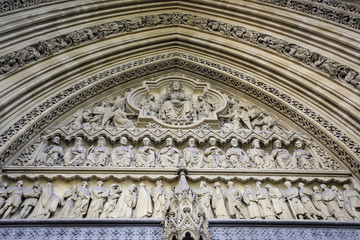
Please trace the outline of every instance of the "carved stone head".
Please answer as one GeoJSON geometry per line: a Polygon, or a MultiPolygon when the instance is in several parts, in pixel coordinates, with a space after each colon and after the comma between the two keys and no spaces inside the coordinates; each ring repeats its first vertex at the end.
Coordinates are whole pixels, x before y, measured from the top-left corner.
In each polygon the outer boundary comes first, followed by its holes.
{"type": "Polygon", "coordinates": [[[104,137],[100,137],[98,141],[98,146],[103,147],[101,146],[105,146],[105,142],[106,142],[104,137]]]}
{"type": "Polygon", "coordinates": [[[171,138],[167,138],[166,141],[166,146],[172,146],[173,144],[173,140],[171,138]]]}
{"type": "Polygon", "coordinates": [[[275,140],[273,144],[275,150],[276,149],[280,149],[282,146],[282,142],[278,139],[276,140],[275,140]]]}
{"type": "Polygon", "coordinates": [[[258,149],[260,149],[260,141],[258,139],[254,139],[252,142],[252,147],[258,149]]]}
{"type": "Polygon", "coordinates": [[[230,181],[228,181],[227,184],[228,188],[230,188],[234,186],[234,182],[230,181]]]}
{"type": "Polygon", "coordinates": [[[295,148],[298,149],[303,149],[303,144],[304,146],[303,141],[299,140],[298,140],[295,142],[295,148]]]}
{"type": "Polygon", "coordinates": [[[125,137],[121,137],[120,142],[120,143],[122,146],[126,146],[128,141],[129,140],[125,137]]]}
{"type": "Polygon", "coordinates": [[[323,190],[327,189],[327,186],[325,184],[321,184],[320,186],[323,190]]]}
{"type": "Polygon", "coordinates": [[[305,187],[304,186],[304,183],[300,182],[299,184],[298,182],[298,187],[301,188],[305,187]]]}
{"type": "Polygon", "coordinates": [[[150,139],[147,137],[145,137],[142,142],[143,142],[144,147],[145,146],[149,146],[150,144],[150,139]]]}
{"type": "Polygon", "coordinates": [[[22,187],[24,184],[25,183],[21,180],[19,180],[16,184],[17,187],[22,187]]]}
{"type": "Polygon", "coordinates": [[[98,186],[102,187],[104,183],[102,182],[104,181],[98,181],[97,183],[97,187],[98,186]]]}
{"type": "Polygon", "coordinates": [[[58,145],[60,144],[60,137],[59,136],[55,136],[54,138],[53,136],[52,142],[53,144],[58,145]]]}
{"type": "Polygon", "coordinates": [[[210,146],[216,146],[216,142],[217,142],[216,138],[212,137],[209,139],[209,142],[210,146]]]}
{"type": "Polygon", "coordinates": [[[230,142],[231,146],[233,147],[237,147],[238,145],[238,140],[236,138],[232,138],[230,142]]]}
{"type": "Polygon", "coordinates": [[[75,145],[78,146],[82,146],[82,138],[80,137],[76,137],[75,141],[75,145]]]}
{"type": "Polygon", "coordinates": [[[350,186],[348,184],[344,184],[343,187],[344,190],[350,190],[350,186]]]}
{"type": "Polygon", "coordinates": [[[290,188],[292,185],[290,181],[287,181],[283,184],[288,188],[290,188]]]}
{"type": "Polygon", "coordinates": [[[190,147],[195,147],[196,146],[196,142],[195,138],[190,138],[188,141],[189,148],[190,147]]]}

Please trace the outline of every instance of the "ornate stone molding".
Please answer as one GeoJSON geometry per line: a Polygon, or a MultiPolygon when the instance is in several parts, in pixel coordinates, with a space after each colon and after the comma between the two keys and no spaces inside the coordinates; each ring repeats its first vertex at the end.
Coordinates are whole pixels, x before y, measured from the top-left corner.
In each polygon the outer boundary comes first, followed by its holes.
{"type": "Polygon", "coordinates": [[[360,148],[357,144],[329,122],[314,111],[310,109],[303,104],[287,95],[267,85],[226,66],[212,62],[208,60],[178,52],[163,54],[129,63],[96,75],[77,84],[65,90],[34,109],[1,135],[1,147],[26,126],[30,126],[21,134],[8,146],[1,153],[0,159],[2,164],[20,148],[25,143],[36,134],[40,132],[43,128],[60,115],[80,103],[102,91],[126,81],[139,77],[147,75],[153,72],[172,67],[192,71],[196,69],[198,73],[210,78],[224,83],[252,96],[256,96],[258,100],[262,101],[282,113],[287,117],[292,120],[311,133],[324,144],[328,146],[353,172],[358,173],[360,164],[357,160],[352,157],[343,146],[338,144],[333,138],[336,138],[356,155],[360,157],[360,148]],[[47,110],[47,114],[42,116],[33,123],[31,123],[47,110]],[[312,120],[324,128],[323,129],[312,123],[312,120]],[[63,100],[62,104],[58,105],[59,100],[63,100]],[[299,114],[299,110],[306,116],[299,114]],[[120,72],[122,73],[116,77],[115,75],[120,72]],[[295,109],[290,108],[289,105],[293,106],[295,109]],[[151,67],[148,65],[152,63],[151,67]]]}
{"type": "Polygon", "coordinates": [[[82,29],[31,45],[21,50],[10,53],[4,56],[0,57],[0,75],[11,73],[16,71],[24,66],[29,64],[51,56],[66,49],[96,41],[112,36],[134,31],[140,29],[153,27],[163,25],[183,25],[193,27],[203,31],[219,34],[225,37],[252,44],[264,48],[313,68],[319,71],[327,74],[330,78],[335,79],[350,85],[356,89],[360,89],[360,75],[357,71],[330,59],[325,56],[300,46],[275,37],[251,30],[238,25],[237,26],[213,19],[201,17],[194,15],[174,12],[155,15],[144,16],[106,23],[87,28],[82,29]]]}
{"type": "Polygon", "coordinates": [[[338,23],[355,29],[360,29],[360,18],[358,14],[360,14],[360,8],[354,5],[350,5],[339,1],[331,0],[310,0],[306,1],[302,0],[254,0],[257,1],[262,2],[286,8],[308,14],[318,17],[326,19],[330,21],[338,23]]]}
{"type": "Polygon", "coordinates": [[[5,13],[12,11],[28,8],[52,2],[59,1],[59,0],[16,0],[0,0],[0,14],[5,13]]]}

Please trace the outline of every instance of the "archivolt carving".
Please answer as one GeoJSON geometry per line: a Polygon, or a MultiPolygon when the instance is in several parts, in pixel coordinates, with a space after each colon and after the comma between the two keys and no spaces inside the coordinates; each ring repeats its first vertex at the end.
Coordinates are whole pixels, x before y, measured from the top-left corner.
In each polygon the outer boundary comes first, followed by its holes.
{"type": "Polygon", "coordinates": [[[200,17],[195,15],[179,13],[168,13],[138,17],[131,19],[125,19],[118,21],[103,24],[79,30],[31,45],[21,50],[6,55],[0,58],[0,75],[11,73],[26,65],[52,55],[58,52],[71,47],[88,43],[105,38],[111,35],[127,32],[131,32],[138,29],[162,25],[168,25],[177,24],[191,26],[202,30],[220,34],[226,37],[260,46],[303,63],[329,75],[330,77],[352,85],[355,89],[360,89],[360,76],[357,71],[334,61],[322,55],[292,43],[239,26],[235,26],[221,21],[200,17]]]}
{"type": "Polygon", "coordinates": [[[59,0],[23,0],[19,1],[9,0],[1,0],[0,3],[0,13],[3,13],[16,10],[27,8],[42,4],[47,3],[58,1],[59,0]]]}
{"type": "MultiPolygon", "coordinates": [[[[185,69],[197,69],[199,73],[211,78],[221,79],[226,84],[233,86],[242,91],[257,95],[258,99],[266,102],[278,109],[291,119],[304,126],[329,146],[333,148],[342,159],[355,173],[359,169],[357,161],[347,154],[345,150],[320,129],[294,111],[289,109],[288,106],[253,87],[251,85],[258,86],[273,95],[282,99],[309,116],[327,129],[336,137],[343,142],[358,155],[360,154],[358,146],[347,137],[318,115],[298,102],[279,92],[275,89],[253,79],[227,67],[218,64],[219,69],[230,73],[236,77],[244,80],[246,82],[240,82],[228,76],[224,76],[213,70],[200,66],[203,65],[212,65],[212,63],[204,59],[179,53],[170,53],[165,55],[146,59],[135,64],[127,64],[108,71],[95,76],[66,90],[37,108],[25,118],[17,123],[15,128],[9,130],[2,135],[2,145],[21,128],[42,112],[46,110],[57,102],[80,89],[98,81],[117,72],[129,69],[126,73],[110,79],[106,82],[101,83],[100,87],[94,87],[83,92],[75,98],[71,99],[63,105],[59,106],[47,115],[39,122],[34,124],[28,131],[18,138],[17,142],[13,144],[13,147],[9,148],[2,152],[1,158],[3,163],[5,158],[15,152],[19,146],[35,133],[39,131],[43,126],[50,122],[60,114],[73,106],[78,102],[88,98],[99,91],[118,84],[121,82],[134,77],[134,75],[139,76],[151,73],[149,68],[143,69],[129,70],[135,66],[165,58],[177,57],[177,59],[172,61],[168,61],[166,67],[179,67],[185,69]],[[181,60],[181,58],[187,59],[191,59],[196,62],[200,65],[193,65],[189,62],[181,60]]],[[[165,66],[163,65],[154,65],[160,68],[165,66]]],[[[159,69],[152,68],[153,72],[159,69]]]]}

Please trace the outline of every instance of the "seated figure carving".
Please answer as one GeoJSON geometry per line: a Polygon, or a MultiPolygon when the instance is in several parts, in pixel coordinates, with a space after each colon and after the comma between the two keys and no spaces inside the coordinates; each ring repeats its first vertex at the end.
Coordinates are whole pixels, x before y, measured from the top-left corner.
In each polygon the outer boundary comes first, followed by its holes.
{"type": "Polygon", "coordinates": [[[86,165],[89,166],[104,166],[108,165],[109,160],[110,152],[109,148],[105,146],[105,139],[104,137],[100,137],[98,141],[98,145],[94,147],[92,146],[89,151],[89,156],[88,154],[86,165]]]}
{"type": "Polygon", "coordinates": [[[110,166],[125,167],[130,167],[133,159],[133,156],[132,147],[128,147],[127,145],[128,139],[125,137],[121,137],[120,142],[121,146],[115,148],[111,156],[110,166]]]}
{"type": "Polygon", "coordinates": [[[62,165],[64,153],[63,147],[59,146],[60,142],[60,138],[59,136],[55,136],[52,140],[52,145],[48,146],[43,153],[40,154],[39,157],[36,162],[36,165],[45,165],[47,166],[62,165]]]}
{"type": "Polygon", "coordinates": [[[249,159],[245,152],[245,151],[238,147],[238,141],[236,138],[232,138],[230,142],[230,143],[232,147],[227,150],[225,154],[228,160],[229,166],[231,168],[246,168],[250,167],[250,164],[249,159]]]}
{"type": "Polygon", "coordinates": [[[275,166],[278,168],[287,169],[296,169],[297,167],[297,161],[287,150],[282,148],[282,144],[280,140],[276,140],[273,145],[274,145],[274,149],[271,153],[271,157],[273,158],[275,162],[275,166]]]}
{"type": "Polygon", "coordinates": [[[183,155],[186,166],[191,167],[196,167],[200,168],[203,167],[204,162],[204,157],[202,152],[197,148],[196,147],[196,143],[195,138],[190,138],[188,141],[188,147],[186,147],[183,151],[183,155]]]}
{"type": "Polygon", "coordinates": [[[273,163],[272,162],[269,158],[267,154],[260,146],[260,142],[258,139],[254,139],[252,142],[252,148],[247,151],[247,153],[252,163],[254,168],[259,168],[257,169],[264,168],[271,168],[273,167],[273,163]]]}
{"type": "Polygon", "coordinates": [[[150,145],[150,139],[146,137],[145,137],[142,142],[143,142],[143,147],[141,147],[138,149],[138,153],[136,154],[134,162],[136,167],[154,167],[156,163],[156,150],[152,147],[150,145]]]}
{"type": "Polygon", "coordinates": [[[216,142],[217,142],[216,138],[212,137],[209,140],[210,147],[206,149],[204,153],[205,157],[205,162],[207,167],[211,168],[215,168],[219,167],[226,168],[228,167],[227,159],[225,157],[224,153],[220,148],[216,146],[216,142]]]}
{"type": "Polygon", "coordinates": [[[180,160],[181,160],[181,154],[180,150],[173,146],[173,141],[171,138],[167,138],[166,141],[166,147],[162,148],[160,151],[160,155],[159,160],[161,168],[162,167],[174,167],[178,165],[180,160]]]}
{"type": "Polygon", "coordinates": [[[82,139],[81,137],[77,137],[75,141],[75,145],[72,147],[65,153],[64,158],[64,165],[67,166],[81,166],[85,163],[86,159],[87,152],[86,148],[82,145],[82,139]]]}
{"type": "Polygon", "coordinates": [[[317,169],[318,167],[318,165],[315,158],[311,155],[309,151],[305,149],[303,149],[304,145],[303,141],[299,140],[298,139],[295,143],[295,149],[293,155],[293,156],[297,161],[297,162],[302,169],[317,169]]]}

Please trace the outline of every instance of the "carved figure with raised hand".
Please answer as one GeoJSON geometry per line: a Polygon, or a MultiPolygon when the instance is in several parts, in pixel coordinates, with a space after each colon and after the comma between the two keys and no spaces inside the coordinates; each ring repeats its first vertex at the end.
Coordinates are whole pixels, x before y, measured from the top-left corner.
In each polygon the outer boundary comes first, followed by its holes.
{"type": "Polygon", "coordinates": [[[93,145],[89,150],[89,154],[87,158],[87,162],[86,165],[89,166],[104,166],[108,165],[109,160],[110,152],[109,148],[105,146],[106,141],[104,137],[100,137],[98,140],[98,145],[94,147],[93,145]]]}
{"type": "Polygon", "coordinates": [[[236,138],[232,138],[230,142],[231,146],[226,152],[226,158],[228,159],[229,167],[232,168],[246,168],[250,167],[250,164],[249,159],[245,152],[245,151],[238,147],[238,141],[236,138]]]}
{"type": "Polygon", "coordinates": [[[208,117],[212,117],[216,108],[215,109],[215,105],[209,101],[208,100],[204,95],[201,95],[197,97],[198,101],[198,102],[196,106],[197,115],[198,119],[206,118],[208,117]]]}
{"type": "Polygon", "coordinates": [[[76,144],[72,147],[65,153],[64,158],[64,165],[67,166],[81,166],[85,163],[87,154],[87,150],[86,149],[83,145],[82,142],[83,142],[81,137],[76,137],[75,143],[76,144]]]}
{"type": "Polygon", "coordinates": [[[266,189],[262,187],[262,183],[259,181],[257,181],[256,184],[256,188],[254,192],[255,198],[257,202],[259,207],[259,211],[261,218],[266,219],[272,219],[272,220],[276,219],[275,214],[273,211],[270,200],[269,199],[268,193],[266,189]]]}
{"type": "Polygon", "coordinates": [[[156,187],[152,190],[151,195],[153,200],[154,206],[153,214],[153,218],[160,219],[164,219],[166,212],[169,206],[170,201],[169,203],[168,195],[166,191],[163,187],[162,182],[163,181],[160,180],[156,181],[156,187]]]}
{"type": "Polygon", "coordinates": [[[7,199],[7,192],[8,184],[4,182],[3,181],[0,185],[0,209],[2,208],[5,203],[6,197],[7,199]]]}
{"type": "Polygon", "coordinates": [[[349,185],[347,184],[343,185],[343,187],[344,191],[343,192],[344,205],[344,208],[349,215],[353,218],[358,221],[360,220],[360,194],[355,189],[351,189],[349,185]]]}
{"type": "Polygon", "coordinates": [[[199,210],[205,212],[207,220],[208,219],[210,219],[214,218],[214,217],[211,206],[211,201],[212,195],[210,190],[207,186],[207,184],[205,181],[201,181],[200,184],[199,191],[198,189],[197,193],[199,200],[199,210]]]}
{"type": "Polygon", "coordinates": [[[53,187],[52,183],[48,182],[44,188],[42,193],[32,213],[29,218],[32,219],[47,219],[56,212],[57,208],[60,203],[60,199],[55,193],[54,195],[53,187]]]}
{"type": "Polygon", "coordinates": [[[346,217],[340,208],[339,203],[337,200],[336,195],[336,194],[332,189],[326,188],[328,187],[324,184],[319,185],[322,189],[323,190],[322,195],[322,199],[327,206],[328,208],[328,210],[331,215],[332,216],[327,219],[329,220],[334,219],[342,221],[346,221],[346,217]]]}
{"type": "Polygon", "coordinates": [[[251,219],[261,219],[261,218],[258,205],[256,199],[256,197],[253,190],[252,189],[248,184],[245,188],[245,191],[243,195],[243,202],[247,205],[248,209],[249,217],[251,219]]]}
{"type": "Polygon", "coordinates": [[[141,147],[138,149],[138,153],[136,154],[134,162],[136,167],[154,167],[156,163],[156,150],[152,147],[150,145],[150,139],[147,137],[145,137],[142,142],[143,142],[143,147],[141,147]]]}
{"type": "Polygon", "coordinates": [[[209,140],[210,147],[206,149],[204,153],[205,157],[205,162],[207,167],[212,168],[220,167],[227,168],[228,166],[227,160],[225,157],[224,153],[220,148],[216,146],[216,142],[217,142],[216,138],[212,137],[209,140]]]}
{"type": "Polygon", "coordinates": [[[298,184],[299,188],[299,195],[302,203],[305,208],[312,218],[317,219],[322,219],[321,212],[317,210],[313,204],[312,200],[311,200],[314,194],[312,191],[305,187],[304,188],[304,183],[301,182],[298,184]]]}
{"type": "Polygon", "coordinates": [[[308,212],[306,210],[301,202],[299,198],[299,191],[296,187],[292,187],[292,184],[288,181],[287,181],[283,184],[285,185],[287,189],[285,191],[285,196],[288,201],[290,208],[290,209],[297,220],[298,219],[304,219],[305,217],[308,219],[312,219],[312,218],[308,212]]]}
{"type": "Polygon", "coordinates": [[[128,187],[129,188],[124,189],[118,201],[114,211],[110,214],[110,218],[131,218],[132,216],[133,209],[135,208],[137,200],[136,191],[136,186],[137,185],[133,184],[128,187]]]}
{"type": "Polygon", "coordinates": [[[86,218],[89,219],[95,219],[99,218],[101,213],[103,210],[104,204],[106,200],[107,194],[107,190],[103,187],[103,183],[102,181],[98,181],[97,186],[93,187],[91,191],[91,200],[89,208],[87,214],[86,218]]]}
{"type": "Polygon", "coordinates": [[[303,149],[304,145],[304,144],[301,140],[297,140],[295,143],[295,149],[293,155],[293,156],[297,161],[300,166],[300,168],[305,169],[314,169],[318,168],[316,163],[316,159],[312,156],[308,150],[303,149]]]}
{"type": "Polygon", "coordinates": [[[70,217],[70,213],[72,212],[75,205],[75,203],[78,197],[77,194],[77,187],[76,185],[72,185],[70,189],[65,192],[61,200],[61,204],[62,208],[59,217],[61,219],[65,219],[70,217]]]}
{"type": "Polygon", "coordinates": [[[117,201],[119,198],[122,191],[122,189],[120,185],[116,184],[111,184],[110,188],[107,191],[105,195],[107,196],[107,200],[104,205],[104,208],[100,216],[100,218],[110,218],[110,214],[114,211],[117,201]]]}
{"type": "Polygon", "coordinates": [[[115,148],[111,156],[110,166],[123,167],[130,167],[133,159],[134,157],[132,150],[132,146],[130,147],[127,146],[128,139],[125,137],[121,137],[120,142],[121,146],[115,148]]]}
{"type": "Polygon", "coordinates": [[[180,160],[181,156],[181,152],[177,148],[173,146],[173,141],[171,138],[167,138],[166,141],[166,147],[162,148],[160,151],[160,157],[159,159],[161,168],[162,167],[173,167],[177,166],[180,160]]]}
{"type": "Polygon", "coordinates": [[[72,211],[69,215],[70,218],[79,219],[79,218],[83,218],[86,214],[88,210],[89,203],[91,195],[90,191],[88,188],[88,183],[87,181],[83,181],[81,185],[82,186],[77,187],[76,191],[77,197],[74,207],[72,211]]]}
{"type": "Polygon", "coordinates": [[[184,92],[183,85],[177,80],[173,80],[167,88],[164,98],[163,103],[159,111],[160,117],[163,121],[169,124],[176,125],[181,125],[190,124],[194,120],[195,114],[192,101],[190,99],[184,92]]]}
{"type": "Polygon", "coordinates": [[[153,212],[153,207],[152,203],[151,194],[146,188],[146,186],[144,183],[140,183],[139,186],[138,198],[136,207],[134,217],[139,218],[148,218],[152,216],[153,212]]]}
{"type": "Polygon", "coordinates": [[[42,190],[39,182],[36,182],[32,188],[30,189],[24,189],[23,192],[23,196],[25,199],[25,200],[21,205],[22,209],[20,212],[20,219],[25,219],[31,212],[35,207],[42,193],[42,190]]]}
{"type": "Polygon", "coordinates": [[[15,185],[10,187],[6,189],[6,194],[8,197],[5,202],[4,206],[0,209],[0,217],[1,215],[3,220],[7,218],[12,214],[14,214],[20,205],[22,200],[23,190],[24,190],[23,185],[24,184],[22,180],[19,180],[15,185]]]}
{"type": "Polygon", "coordinates": [[[254,168],[266,168],[267,166],[266,162],[267,154],[260,146],[260,142],[258,139],[254,139],[252,142],[252,148],[247,151],[247,153],[250,159],[253,164],[254,168]]]}
{"type": "Polygon", "coordinates": [[[60,145],[59,147],[60,142],[60,138],[59,136],[55,136],[52,140],[52,145],[48,146],[43,153],[40,154],[38,159],[36,165],[44,165],[49,166],[60,165],[64,164],[62,162],[64,154],[63,148],[60,145]]]}
{"type": "Polygon", "coordinates": [[[323,200],[322,199],[322,194],[318,187],[316,186],[314,186],[313,189],[314,194],[312,199],[311,199],[315,207],[321,214],[322,220],[327,220],[329,217],[331,220],[332,216],[329,211],[327,206],[323,200]]]}
{"type": "Polygon", "coordinates": [[[220,183],[219,182],[215,182],[214,185],[214,191],[212,195],[212,206],[214,214],[217,220],[218,219],[229,219],[229,216],[226,209],[224,196],[222,191],[220,187],[221,187],[220,183]]]}
{"type": "Polygon", "coordinates": [[[186,166],[191,167],[196,167],[200,168],[203,167],[204,163],[204,156],[202,152],[196,146],[196,142],[195,138],[190,138],[188,141],[188,147],[186,147],[183,151],[183,156],[186,166]]]}
{"type": "Polygon", "coordinates": [[[275,149],[271,152],[270,156],[274,159],[276,168],[287,169],[296,169],[297,167],[297,162],[296,158],[291,155],[286,149],[282,148],[282,142],[279,140],[275,140],[274,144],[273,142],[274,148],[275,149]]]}
{"type": "Polygon", "coordinates": [[[293,219],[291,215],[290,211],[287,205],[285,197],[283,195],[279,189],[270,185],[271,184],[268,184],[265,186],[268,192],[269,198],[272,204],[274,212],[275,213],[277,218],[280,219],[293,219]]]}
{"type": "Polygon", "coordinates": [[[225,201],[227,207],[228,213],[231,218],[241,219],[245,219],[247,218],[247,214],[240,201],[242,196],[241,192],[238,188],[234,187],[234,182],[228,180],[227,184],[227,188],[224,193],[225,201]]]}

